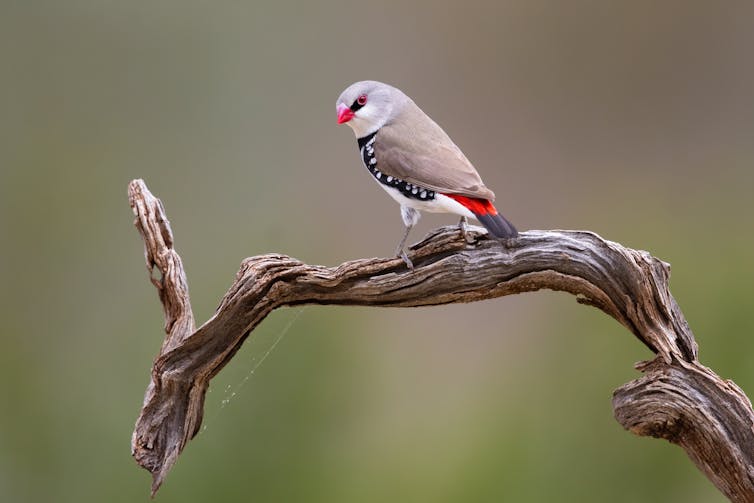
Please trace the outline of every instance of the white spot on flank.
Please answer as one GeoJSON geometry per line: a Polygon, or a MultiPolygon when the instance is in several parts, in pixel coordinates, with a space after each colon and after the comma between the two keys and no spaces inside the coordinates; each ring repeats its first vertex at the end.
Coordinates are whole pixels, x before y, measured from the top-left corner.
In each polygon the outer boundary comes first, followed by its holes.
{"type": "Polygon", "coordinates": [[[388,176],[386,180],[389,183],[393,181],[393,177],[392,176],[388,176]]]}
{"type": "Polygon", "coordinates": [[[382,174],[380,173],[382,172],[378,172],[377,171],[376,176],[377,179],[381,179],[382,174]]]}
{"type": "Polygon", "coordinates": [[[370,160],[370,164],[376,164],[376,162],[377,162],[375,158],[371,158],[370,160]]]}
{"type": "Polygon", "coordinates": [[[418,188],[416,187],[415,187],[412,189],[412,193],[415,194],[419,193],[418,192],[418,188]]]}
{"type": "Polygon", "coordinates": [[[421,198],[425,198],[427,194],[428,193],[424,190],[423,190],[420,195],[421,198]]]}

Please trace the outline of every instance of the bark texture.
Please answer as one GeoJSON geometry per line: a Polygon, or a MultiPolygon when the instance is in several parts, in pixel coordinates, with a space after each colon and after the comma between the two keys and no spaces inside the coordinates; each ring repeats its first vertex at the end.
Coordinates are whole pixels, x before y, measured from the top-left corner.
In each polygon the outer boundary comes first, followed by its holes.
{"type": "Polygon", "coordinates": [[[528,231],[508,243],[487,239],[485,232],[470,231],[476,241],[467,244],[456,227],[440,228],[412,247],[409,255],[416,269],[409,271],[401,258],[375,258],[355,260],[333,267],[309,265],[285,255],[269,254],[245,259],[215,314],[199,328],[195,329],[182,262],[174,249],[171,229],[163,208],[140,179],[129,184],[129,200],[136,216],[135,224],[144,239],[147,268],[164,307],[166,337],[156,361],[132,438],[132,452],[137,462],[153,474],[152,495],[156,492],[187,442],[199,431],[208,382],[227,364],[251,332],[271,311],[284,305],[323,304],[412,307],[474,301],[545,289],[565,291],[575,295],[579,303],[595,306],[617,320],[658,356],[639,367],[645,375],[617,389],[612,400],[617,421],[634,434],[664,438],[682,447],[705,475],[733,502],[754,502],[754,412],[746,395],[731,381],[724,380],[698,362],[695,338],[668,288],[669,265],[642,251],[632,250],[587,231],[528,231]]]}

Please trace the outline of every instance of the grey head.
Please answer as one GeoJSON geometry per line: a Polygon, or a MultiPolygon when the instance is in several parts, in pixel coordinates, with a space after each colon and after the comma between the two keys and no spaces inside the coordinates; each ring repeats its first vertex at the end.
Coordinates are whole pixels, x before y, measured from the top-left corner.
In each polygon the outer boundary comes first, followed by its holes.
{"type": "Polygon", "coordinates": [[[343,91],[336,102],[339,124],[345,123],[351,127],[357,138],[362,138],[376,131],[396,117],[412,100],[397,88],[381,82],[368,80],[354,83],[343,91]]]}

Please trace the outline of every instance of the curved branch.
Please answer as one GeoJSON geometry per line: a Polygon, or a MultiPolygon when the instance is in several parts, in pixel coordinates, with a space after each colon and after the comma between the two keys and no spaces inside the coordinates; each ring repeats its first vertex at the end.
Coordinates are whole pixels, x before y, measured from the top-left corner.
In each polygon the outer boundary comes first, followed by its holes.
{"type": "MultiPolygon", "coordinates": [[[[305,264],[286,255],[270,254],[244,259],[235,280],[212,318],[194,331],[180,258],[165,265],[157,257],[174,255],[169,225],[155,225],[150,221],[167,222],[161,203],[151,195],[141,180],[134,180],[129,187],[129,196],[137,218],[136,224],[145,239],[148,268],[159,267],[163,278],[156,283],[165,307],[166,327],[173,327],[153,367],[152,378],[133,436],[132,449],[137,462],[153,474],[153,495],[189,439],[199,430],[208,382],[231,359],[248,335],[270,312],[278,307],[303,304],[324,304],[411,307],[476,301],[543,289],[560,290],[576,295],[579,302],[597,307],[621,323],[657,355],[652,368],[671,369],[703,368],[697,361],[697,345],[683,315],[668,289],[669,267],[646,252],[629,249],[586,231],[527,231],[509,244],[488,239],[483,232],[471,231],[476,241],[467,244],[455,227],[436,230],[410,249],[414,270],[409,272],[401,258],[375,258],[350,261],[333,268],[305,264]],[[176,276],[184,279],[170,284],[168,280],[176,276]],[[158,228],[163,239],[154,239],[158,228]]],[[[739,485],[717,483],[743,473],[754,473],[752,459],[742,457],[729,463],[698,461],[705,458],[699,441],[678,441],[696,463],[724,493],[736,501],[754,501],[754,478],[750,476],[739,485]]],[[[735,403],[739,407],[726,426],[738,435],[713,437],[717,442],[728,441],[752,453],[754,416],[749,401],[738,389],[722,385],[703,397],[714,412],[735,403]]],[[[618,419],[627,428],[641,435],[650,435],[661,430],[636,426],[650,414],[633,405],[642,387],[629,384],[616,393],[615,406],[618,419]],[[640,412],[625,422],[620,411],[640,412]]],[[[658,410],[692,408],[701,395],[686,403],[667,395],[658,410]]],[[[707,376],[717,383],[726,383],[706,368],[707,376]]],[[[657,380],[650,371],[641,379],[657,380]]],[[[698,427],[705,429],[721,425],[709,423],[698,427]]],[[[681,422],[682,433],[692,427],[681,422]]]]}

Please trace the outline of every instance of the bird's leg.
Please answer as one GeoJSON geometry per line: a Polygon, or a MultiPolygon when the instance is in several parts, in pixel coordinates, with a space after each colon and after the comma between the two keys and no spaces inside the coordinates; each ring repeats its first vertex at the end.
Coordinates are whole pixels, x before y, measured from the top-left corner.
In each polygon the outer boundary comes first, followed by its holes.
{"type": "Polygon", "coordinates": [[[412,225],[407,225],[405,232],[396,249],[395,255],[403,259],[409,269],[413,270],[414,269],[412,261],[408,257],[404,249],[405,243],[410,232],[413,227],[413,223],[412,225]]]}
{"type": "Polygon", "coordinates": [[[467,216],[462,216],[459,222],[458,226],[462,237],[467,244],[471,244],[475,243],[475,240],[469,236],[468,232],[467,221],[467,216]]]}
{"type": "Polygon", "coordinates": [[[401,213],[402,219],[406,228],[405,232],[396,250],[396,255],[402,258],[410,270],[414,269],[412,261],[408,257],[406,253],[403,249],[408,236],[411,230],[421,217],[421,213],[416,209],[406,206],[401,206],[401,213]]]}

